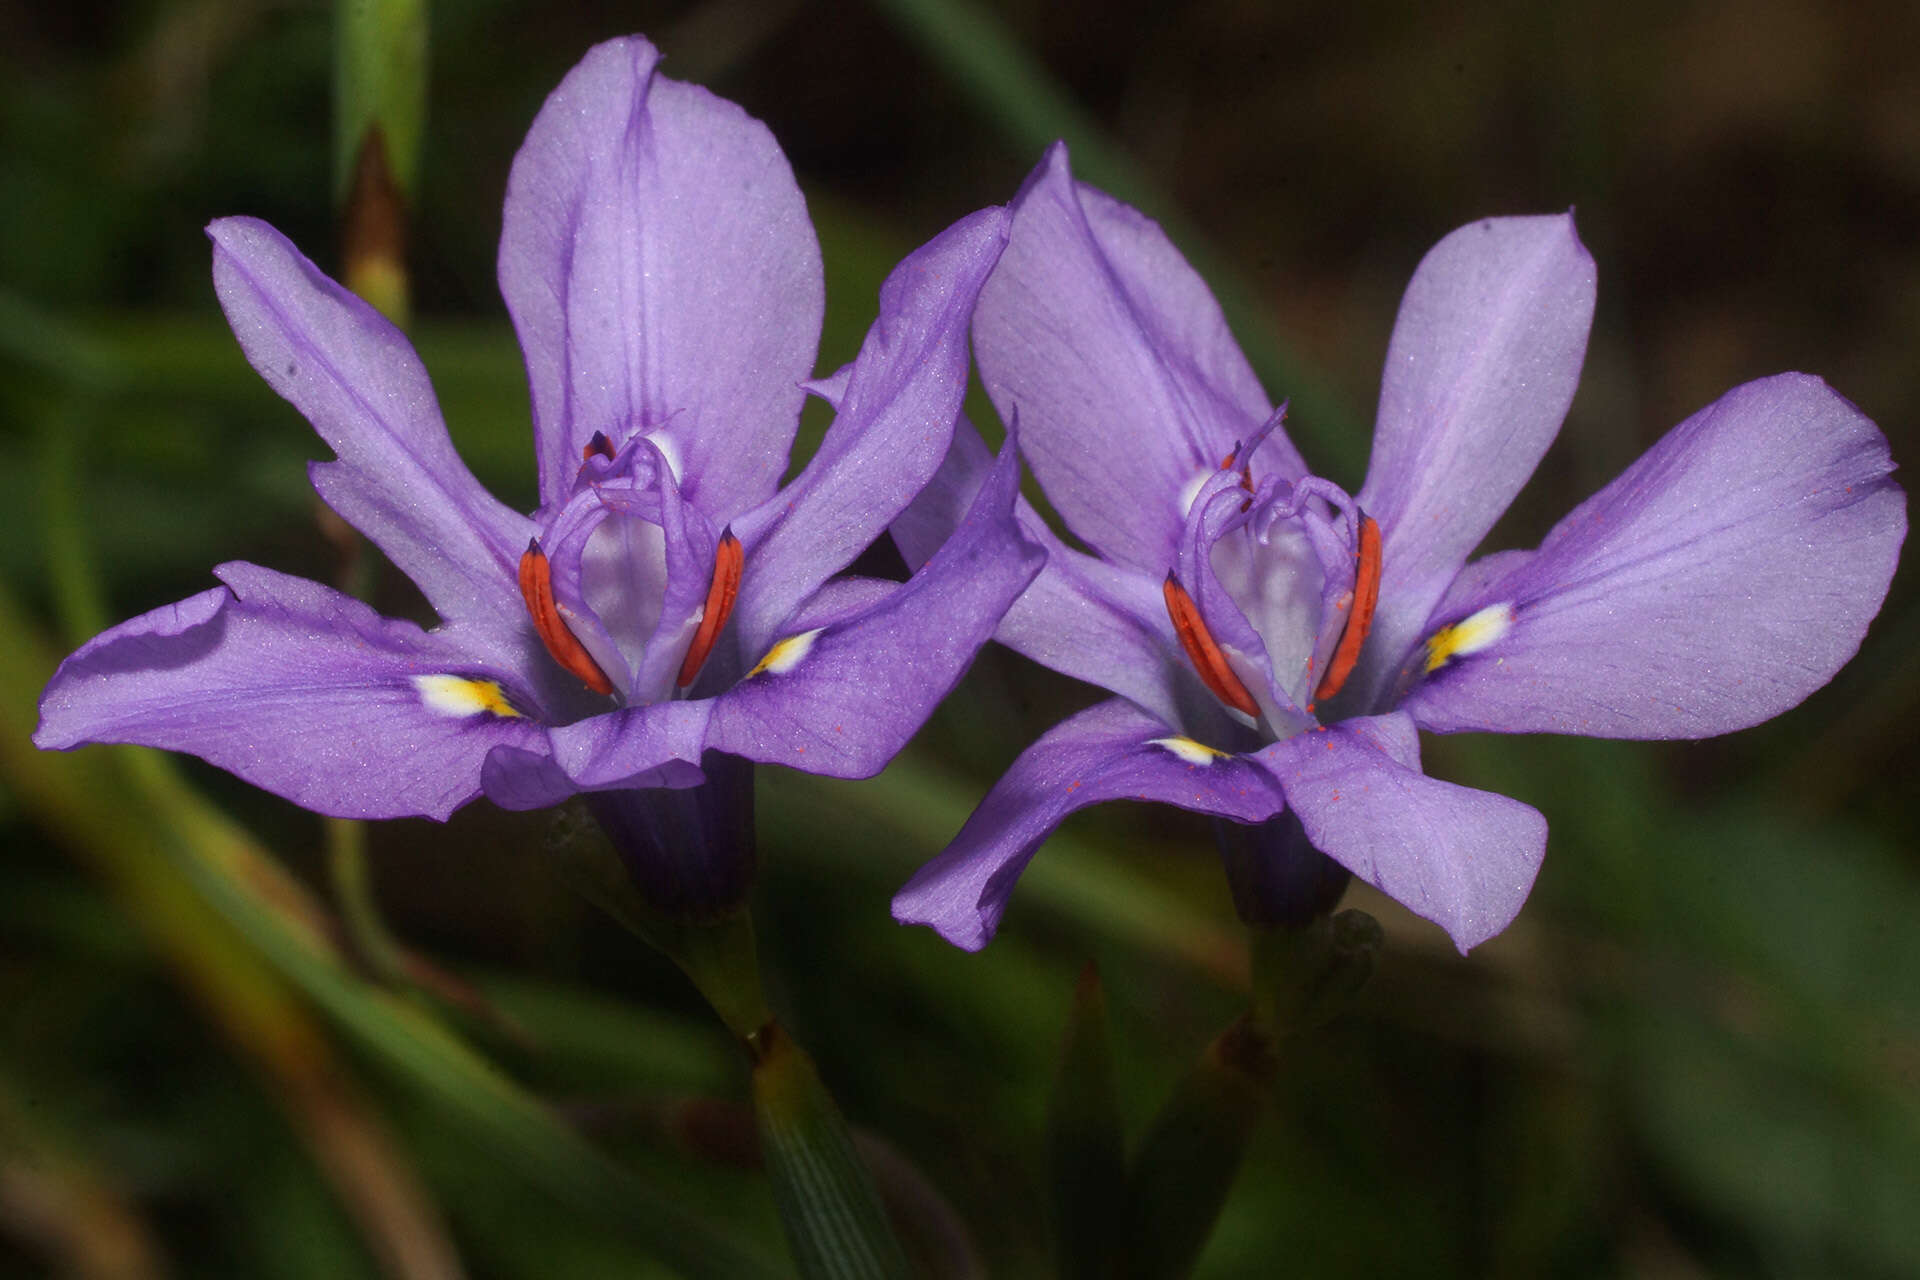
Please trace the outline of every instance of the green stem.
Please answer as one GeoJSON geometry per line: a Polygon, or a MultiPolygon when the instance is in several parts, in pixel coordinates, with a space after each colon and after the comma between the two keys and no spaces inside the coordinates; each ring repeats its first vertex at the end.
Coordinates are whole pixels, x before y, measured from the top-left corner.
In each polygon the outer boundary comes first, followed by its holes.
{"type": "Polygon", "coordinates": [[[857,1153],[850,1131],[807,1054],[775,1024],[769,1022],[749,1043],[754,1054],[753,1095],[766,1168],[797,1267],[805,1280],[904,1280],[911,1273],[867,1169],[857,1153]]]}

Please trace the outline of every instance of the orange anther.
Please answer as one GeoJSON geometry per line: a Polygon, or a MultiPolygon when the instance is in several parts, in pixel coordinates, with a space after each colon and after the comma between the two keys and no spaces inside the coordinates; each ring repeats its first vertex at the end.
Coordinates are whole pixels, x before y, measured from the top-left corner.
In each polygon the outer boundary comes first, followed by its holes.
{"type": "Polygon", "coordinates": [[[683,689],[692,683],[710,653],[736,602],[743,569],[744,553],[741,543],[729,530],[723,532],[716,548],[714,568],[700,623],[684,657],[677,679],[677,685],[683,689]]]}
{"type": "Polygon", "coordinates": [[[591,690],[602,695],[613,693],[613,685],[592,656],[569,629],[559,613],[552,590],[550,563],[536,542],[530,542],[519,563],[518,580],[521,592],[538,634],[549,653],[560,666],[578,678],[591,690]]]}
{"type": "Polygon", "coordinates": [[[1194,601],[1170,570],[1163,584],[1163,594],[1168,612],[1176,633],[1195,670],[1209,690],[1225,704],[1251,717],[1258,717],[1258,708],[1245,686],[1232,671],[1223,652],[1211,635],[1194,601]]]}
{"type": "Polygon", "coordinates": [[[1382,541],[1377,522],[1362,513],[1360,521],[1358,559],[1349,616],[1323,678],[1313,695],[1316,703],[1332,698],[1342,688],[1355,666],[1371,626],[1378,599],[1382,567],[1382,541]]]}

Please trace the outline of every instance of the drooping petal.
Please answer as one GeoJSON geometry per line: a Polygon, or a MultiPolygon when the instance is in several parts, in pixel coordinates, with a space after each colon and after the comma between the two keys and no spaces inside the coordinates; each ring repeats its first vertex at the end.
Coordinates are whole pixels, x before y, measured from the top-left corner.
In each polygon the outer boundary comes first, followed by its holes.
{"type": "Polygon", "coordinates": [[[226,218],[209,225],[216,292],[247,358],[271,387],[304,414],[339,459],[311,467],[312,481],[322,497],[418,584],[437,612],[471,636],[492,638],[503,662],[527,651],[528,633],[516,585],[516,567],[532,525],[488,494],[461,461],[446,431],[426,372],[404,336],[373,309],[327,277],[271,226],[251,218],[226,218]]]}
{"type": "Polygon", "coordinates": [[[1443,927],[1463,952],[1503,930],[1518,913],[1536,876],[1544,851],[1547,824],[1538,812],[1516,800],[1429,778],[1420,773],[1417,733],[1409,716],[1398,714],[1359,719],[1300,734],[1266,748],[1256,756],[1284,792],[1287,806],[1298,816],[1312,845],[1409,909],[1443,927]]]}
{"type": "Polygon", "coordinates": [[[343,817],[378,818],[421,815],[441,819],[479,793],[482,762],[492,747],[536,742],[541,733],[531,697],[514,672],[494,669],[411,623],[383,618],[363,604],[318,584],[236,561],[215,571],[225,585],[123,623],[90,641],[62,664],[43,696],[36,745],[57,749],[98,742],[132,743],[191,753],[314,811],[343,817]]]}
{"type": "Polygon", "coordinates": [[[1906,527],[1904,494],[1893,481],[1886,439],[1872,422],[1818,378],[1789,373],[1739,386],[1679,425],[1615,480],[1556,526],[1537,551],[1451,606],[1436,624],[1479,616],[1479,631],[1411,692],[1405,704],[1423,727],[1443,731],[1482,729],[1645,738],[1698,737],[1744,728],[1791,708],[1821,686],[1853,655],[1885,596],[1906,527]]]}
{"type": "MultiPolygon", "coordinates": [[[[1259,429],[1272,407],[1228,330],[1211,293],[1154,222],[1133,209],[1073,180],[1064,145],[1053,146],[1016,196],[1010,245],[983,293],[975,324],[976,352],[985,385],[1005,420],[1018,411],[1026,456],[1048,497],[1072,531],[1103,556],[1160,577],[1171,562],[1191,487],[1259,429]]],[[[1297,453],[1277,431],[1254,460],[1260,471],[1279,470],[1291,480],[1303,472],[1297,453]]]]}
{"type": "Polygon", "coordinates": [[[497,747],[486,758],[481,779],[488,797],[505,809],[534,809],[552,806],[580,792],[629,788],[694,786],[702,780],[701,760],[713,704],[708,700],[666,702],[601,714],[547,730],[543,741],[497,747]]]}
{"type": "Polygon", "coordinates": [[[1373,453],[1358,504],[1378,522],[1383,535],[1383,572],[1373,634],[1353,684],[1372,705],[1451,578],[1520,490],[1558,431],[1576,388],[1594,307],[1595,268],[1568,215],[1486,219],[1449,233],[1421,262],[1403,299],[1386,360],[1373,453]]]}
{"type": "Polygon", "coordinates": [[[1023,538],[1012,510],[1020,468],[1010,441],[959,530],[913,578],[866,612],[834,624],[786,632],[744,680],[715,699],[709,746],[764,763],[779,763],[829,776],[864,777],[877,772],[896,754],[961,677],[1007,608],[1040,570],[1044,553],[1023,538]]]}
{"type": "Polygon", "coordinates": [[[1275,815],[1282,807],[1281,791],[1262,768],[1247,758],[1222,754],[1189,739],[1123,700],[1103,702],[1055,726],[1026,749],[981,803],[946,850],[923,867],[893,899],[893,915],[900,923],[929,925],[952,944],[977,951],[992,938],[1017,879],[1038,848],[1068,814],[1090,805],[1117,799],[1157,801],[1242,822],[1258,822],[1275,815]]]}
{"type": "Polygon", "coordinates": [[[517,156],[509,180],[499,261],[499,281],[527,359],[543,505],[564,500],[585,446],[596,430],[622,446],[633,431],[649,431],[672,462],[682,492],[718,527],[770,495],[785,467],[802,397],[798,383],[812,371],[823,310],[823,279],[818,246],[791,170],[768,130],[733,104],[655,73],[659,52],[638,37],[605,42],[591,50],[546,101],[517,156]]]}
{"type": "Polygon", "coordinates": [[[755,650],[773,639],[772,632],[806,596],[865,549],[928,481],[944,458],[965,391],[968,372],[968,327],[980,288],[1006,245],[1008,214],[997,206],[965,217],[898,264],[882,287],[877,317],[843,387],[835,387],[837,418],[804,472],[764,506],[734,524],[750,558],[735,616],[741,643],[755,650]]]}
{"type": "MultiPolygon", "coordinates": [[[[1007,612],[993,638],[1046,667],[1124,696],[1169,724],[1184,724],[1179,707],[1210,697],[1175,658],[1177,648],[1162,599],[1160,578],[1094,558],[1067,546],[1022,497],[1015,504],[1023,532],[1047,552],[1046,567],[1007,612]]],[[[993,463],[993,456],[971,423],[961,419],[946,460],[927,487],[891,527],[907,564],[916,568],[932,556],[960,522],[993,463]]]]}

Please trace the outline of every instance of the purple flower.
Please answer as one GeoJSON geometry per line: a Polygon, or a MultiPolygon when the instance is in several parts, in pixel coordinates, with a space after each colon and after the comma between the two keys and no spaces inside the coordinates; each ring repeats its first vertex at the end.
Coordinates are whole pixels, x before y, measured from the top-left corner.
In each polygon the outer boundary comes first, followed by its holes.
{"type": "MultiPolygon", "coordinates": [[[[508,808],[544,807],[573,794],[693,787],[723,754],[848,778],[876,773],[948,691],[1040,562],[1011,517],[1018,469],[1010,449],[954,538],[907,584],[835,576],[897,516],[945,456],[967,377],[967,319],[1007,236],[1007,211],[992,208],[963,220],[905,260],[883,286],[878,318],[854,364],[815,387],[839,412],[817,455],[791,484],[779,489],[815,355],[824,301],[819,249],[791,171],[767,129],[730,103],[656,74],[657,51],[636,37],[595,47],[546,102],[513,166],[505,208],[498,277],[524,350],[531,390],[541,507],[529,517],[505,508],[480,486],[453,449],[422,364],[399,332],[258,220],[226,219],[212,224],[215,289],[249,361],[311,421],[339,457],[311,468],[315,490],[414,579],[442,620],[434,630],[386,617],[324,586],[242,562],[219,566],[220,586],[112,628],[66,659],[41,699],[40,747],[125,741],[191,752],[311,809],[346,817],[445,816],[481,792],[508,808]]],[[[702,801],[659,795],[665,827],[722,799],[738,773],[702,801]]]]}
{"type": "MultiPolygon", "coordinates": [[[[1539,548],[1468,559],[1554,438],[1574,392],[1592,314],[1595,272],[1568,216],[1488,219],[1454,231],[1426,256],[1407,290],[1389,350],[1369,476],[1356,496],[1312,474],[1285,436],[1207,289],[1151,220],[1071,177],[1064,148],[1055,146],[1016,198],[1010,246],[982,294],[974,334],[983,380],[1060,517],[1093,556],[1069,548],[1026,509],[1020,517],[1049,550],[1047,569],[1004,619],[997,638],[1044,664],[1119,695],[1057,725],[1018,758],[950,845],[895,897],[894,914],[973,949],[990,939],[1022,867],[1066,813],[1106,799],[1153,799],[1216,816],[1224,833],[1268,830],[1268,841],[1223,841],[1243,915],[1285,916],[1287,893],[1325,899],[1326,877],[1297,860],[1315,850],[1447,930],[1462,951],[1498,933],[1517,915],[1544,854],[1546,822],[1524,803],[1423,776],[1417,730],[1575,733],[1603,737],[1696,738],[1749,726],[1790,708],[1827,681],[1855,651],[1886,592],[1906,523],[1883,434],[1818,378],[1790,373],[1738,387],[1690,418],[1551,531],[1539,548]]],[[[911,562],[927,554],[987,465],[983,445],[967,431],[929,493],[895,528],[911,562]]]]}

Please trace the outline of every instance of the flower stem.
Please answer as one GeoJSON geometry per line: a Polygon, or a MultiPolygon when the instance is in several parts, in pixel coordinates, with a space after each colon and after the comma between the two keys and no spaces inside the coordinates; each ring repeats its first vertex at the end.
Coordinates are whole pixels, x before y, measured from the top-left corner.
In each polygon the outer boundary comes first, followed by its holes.
{"type": "Polygon", "coordinates": [[[754,1103],[766,1168],[798,1270],[805,1280],[903,1280],[911,1273],[866,1167],[858,1155],[849,1130],[808,1055],[776,1023],[769,1023],[752,1038],[754,1103]]]}

